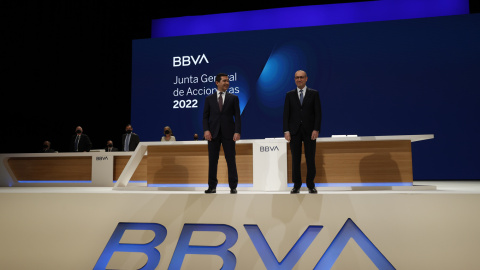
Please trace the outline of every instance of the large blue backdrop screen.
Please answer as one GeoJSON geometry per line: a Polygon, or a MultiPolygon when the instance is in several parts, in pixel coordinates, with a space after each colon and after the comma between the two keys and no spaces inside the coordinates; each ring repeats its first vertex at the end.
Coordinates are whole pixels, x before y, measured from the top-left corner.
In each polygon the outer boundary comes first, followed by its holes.
{"type": "Polygon", "coordinates": [[[480,133],[480,126],[477,119],[480,114],[479,76],[480,72],[480,15],[459,15],[442,17],[323,26],[238,32],[133,40],[132,92],[132,125],[143,141],[159,141],[162,135],[164,126],[170,126],[177,140],[191,140],[196,132],[202,137],[202,114],[205,97],[215,91],[214,76],[221,71],[231,75],[230,91],[239,96],[242,113],[242,139],[257,139],[283,136],[282,118],[285,93],[295,87],[293,76],[296,70],[305,70],[308,75],[307,86],[319,90],[323,116],[320,137],[345,134],[355,134],[359,136],[388,135],[435,134],[435,139],[412,144],[414,179],[480,179],[480,157],[477,153],[480,148],[476,135],[480,133]]]}

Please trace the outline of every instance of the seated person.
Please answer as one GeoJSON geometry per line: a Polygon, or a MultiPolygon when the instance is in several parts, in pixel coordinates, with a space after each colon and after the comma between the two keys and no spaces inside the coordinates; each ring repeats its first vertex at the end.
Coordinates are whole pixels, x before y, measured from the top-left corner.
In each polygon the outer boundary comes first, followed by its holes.
{"type": "Polygon", "coordinates": [[[164,131],[165,137],[164,135],[161,139],[161,141],[176,141],[175,136],[174,138],[173,133],[170,127],[169,126],[165,126],[167,127],[164,127],[164,131]]]}
{"type": "Polygon", "coordinates": [[[54,149],[50,148],[51,144],[49,141],[44,141],[43,145],[43,149],[39,152],[44,153],[54,153],[55,151],[54,149]]]}
{"type": "Polygon", "coordinates": [[[117,152],[118,150],[118,148],[114,147],[113,146],[113,142],[112,140],[108,140],[107,143],[105,150],[105,152],[117,152]]]}

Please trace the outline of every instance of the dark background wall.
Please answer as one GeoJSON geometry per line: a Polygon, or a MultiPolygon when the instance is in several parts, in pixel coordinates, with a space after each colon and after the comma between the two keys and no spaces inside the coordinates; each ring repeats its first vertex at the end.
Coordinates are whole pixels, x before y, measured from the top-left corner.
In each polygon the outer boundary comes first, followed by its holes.
{"type": "MultiPolygon", "coordinates": [[[[12,153],[35,152],[39,150],[44,140],[52,141],[52,148],[61,151],[68,151],[68,143],[77,125],[82,126],[85,133],[91,137],[94,148],[103,148],[107,139],[112,139],[118,146],[126,124],[130,122],[131,66],[132,39],[150,38],[151,19],[241,11],[293,6],[289,1],[281,1],[274,4],[257,2],[241,3],[197,2],[171,6],[164,2],[156,1],[82,1],[78,2],[56,1],[33,2],[31,3],[0,3],[0,13],[2,29],[2,90],[0,90],[2,123],[0,146],[0,153],[12,153]]],[[[356,1],[306,1],[301,5],[324,4],[356,1]]],[[[478,13],[480,9],[478,1],[470,0],[470,13],[478,13]]]]}
{"type": "MultiPolygon", "coordinates": [[[[0,140],[0,153],[13,153],[38,152],[45,140],[50,140],[55,150],[68,151],[68,144],[76,126],[80,125],[92,140],[94,148],[103,148],[107,140],[112,139],[118,146],[126,124],[130,122],[131,66],[132,39],[150,38],[151,19],[221,13],[292,6],[288,1],[280,1],[273,4],[251,2],[239,4],[200,1],[173,5],[162,1],[61,1],[1,2],[0,7],[0,16],[2,28],[2,73],[1,110],[3,129],[0,140]]],[[[334,1],[320,1],[325,4],[356,1],[334,1]]],[[[301,5],[320,4],[308,0],[301,5]]]]}

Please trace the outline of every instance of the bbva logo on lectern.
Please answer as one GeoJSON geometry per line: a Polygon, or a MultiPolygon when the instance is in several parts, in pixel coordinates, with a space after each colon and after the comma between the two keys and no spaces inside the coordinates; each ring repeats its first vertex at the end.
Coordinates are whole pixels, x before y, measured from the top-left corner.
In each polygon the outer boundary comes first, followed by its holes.
{"type": "MultiPolygon", "coordinates": [[[[223,269],[236,269],[236,255],[229,250],[238,241],[238,232],[234,227],[224,224],[194,224],[184,224],[173,255],[170,261],[168,269],[181,269],[186,254],[205,255],[217,255],[223,260],[223,269]],[[217,246],[206,245],[202,246],[189,244],[194,232],[201,231],[219,232],[225,234],[225,241],[217,246]]],[[[167,230],[163,225],[155,223],[119,223],[93,269],[106,269],[109,262],[114,252],[134,252],[147,254],[147,263],[140,269],[155,269],[160,262],[161,254],[155,247],[159,246],[165,239],[167,235],[167,230]],[[126,230],[147,230],[155,232],[152,242],[141,244],[119,243],[126,230]]],[[[280,261],[276,258],[263,234],[257,225],[250,225],[246,224],[243,226],[267,269],[292,269],[299,260],[324,226],[309,225],[284,258],[280,261]]],[[[351,219],[348,219],[325,252],[320,258],[314,269],[330,269],[337,259],[349,240],[353,238],[363,251],[379,269],[395,269],[392,265],[351,219]]]]}
{"type": "Polygon", "coordinates": [[[277,146],[260,146],[260,152],[269,152],[280,151],[279,147],[277,146]]]}

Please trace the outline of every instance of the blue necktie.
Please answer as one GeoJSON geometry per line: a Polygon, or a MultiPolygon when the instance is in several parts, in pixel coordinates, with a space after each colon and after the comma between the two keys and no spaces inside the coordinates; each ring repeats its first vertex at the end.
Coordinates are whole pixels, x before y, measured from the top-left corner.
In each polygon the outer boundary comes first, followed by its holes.
{"type": "Polygon", "coordinates": [[[303,94],[303,90],[300,90],[300,104],[303,105],[303,101],[304,97],[303,94]]]}
{"type": "Polygon", "coordinates": [[[130,134],[127,134],[126,138],[125,143],[124,151],[129,151],[129,146],[130,134]]]}

